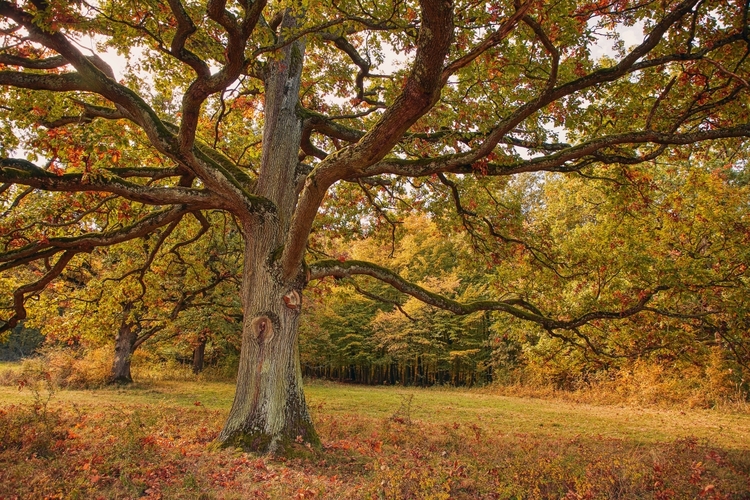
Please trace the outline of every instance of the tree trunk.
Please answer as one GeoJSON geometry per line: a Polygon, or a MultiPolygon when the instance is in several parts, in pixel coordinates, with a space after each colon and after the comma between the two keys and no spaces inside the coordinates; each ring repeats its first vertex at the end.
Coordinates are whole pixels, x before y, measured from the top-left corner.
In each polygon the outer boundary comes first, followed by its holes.
{"type": "Polygon", "coordinates": [[[137,333],[132,324],[128,323],[127,321],[123,321],[120,326],[116,339],[115,348],[115,355],[109,380],[110,384],[127,384],[132,383],[131,370],[131,361],[135,348],[135,344],[137,337],[137,333]]]}
{"type": "Polygon", "coordinates": [[[303,442],[318,446],[319,442],[308,411],[302,387],[302,378],[298,346],[298,330],[301,305],[300,295],[302,286],[300,282],[289,288],[281,283],[265,255],[255,261],[245,272],[246,283],[243,287],[245,317],[242,346],[235,398],[226,424],[219,437],[220,442],[247,450],[283,454],[289,452],[295,444],[303,442]]]}
{"type": "MultiPolygon", "coordinates": [[[[242,346],[235,398],[227,421],[217,440],[221,443],[263,453],[285,454],[302,442],[318,447],[319,441],[313,426],[304,397],[298,347],[298,333],[302,289],[305,284],[305,274],[300,267],[295,278],[285,279],[278,262],[296,205],[298,154],[302,133],[302,122],[297,113],[305,41],[301,39],[287,45],[281,52],[283,57],[268,65],[265,81],[263,148],[256,190],[258,194],[272,201],[277,210],[264,216],[250,216],[243,220],[243,231],[246,239],[242,291],[244,317],[242,346]]],[[[296,21],[287,10],[280,27],[280,32],[295,25],[296,21]]]]}
{"type": "Polygon", "coordinates": [[[197,374],[203,371],[204,363],[204,357],[206,344],[207,340],[205,336],[202,335],[199,339],[198,344],[194,347],[192,369],[193,373],[197,374]]]}

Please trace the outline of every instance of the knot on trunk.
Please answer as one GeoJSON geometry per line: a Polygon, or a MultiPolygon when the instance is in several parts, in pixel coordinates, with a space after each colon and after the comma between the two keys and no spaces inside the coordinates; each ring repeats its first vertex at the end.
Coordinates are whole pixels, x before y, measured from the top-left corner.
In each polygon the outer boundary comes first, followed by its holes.
{"type": "Polygon", "coordinates": [[[300,309],[301,304],[301,298],[300,294],[296,290],[292,289],[283,296],[283,300],[287,308],[294,310],[300,309]]]}
{"type": "Polygon", "coordinates": [[[274,329],[272,320],[267,316],[260,316],[253,319],[250,325],[255,341],[261,346],[264,342],[270,341],[273,337],[274,329]]]}

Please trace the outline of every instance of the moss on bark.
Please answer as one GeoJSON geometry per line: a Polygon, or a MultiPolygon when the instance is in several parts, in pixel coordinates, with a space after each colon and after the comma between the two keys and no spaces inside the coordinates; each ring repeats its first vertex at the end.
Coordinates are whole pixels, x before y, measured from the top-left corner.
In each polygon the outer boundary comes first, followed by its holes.
{"type": "Polygon", "coordinates": [[[229,447],[238,448],[244,451],[265,454],[269,454],[291,458],[305,456],[311,453],[318,453],[321,449],[321,443],[312,423],[308,421],[301,420],[288,432],[283,431],[274,436],[262,430],[237,431],[217,444],[221,447],[229,447]]]}

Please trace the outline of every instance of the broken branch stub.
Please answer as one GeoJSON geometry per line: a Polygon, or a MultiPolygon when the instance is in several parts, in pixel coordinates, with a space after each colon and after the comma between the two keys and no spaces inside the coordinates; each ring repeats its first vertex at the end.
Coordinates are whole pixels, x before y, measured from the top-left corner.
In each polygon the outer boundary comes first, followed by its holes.
{"type": "Polygon", "coordinates": [[[300,309],[301,303],[301,298],[300,293],[293,289],[283,296],[283,300],[287,308],[294,310],[300,309]]]}

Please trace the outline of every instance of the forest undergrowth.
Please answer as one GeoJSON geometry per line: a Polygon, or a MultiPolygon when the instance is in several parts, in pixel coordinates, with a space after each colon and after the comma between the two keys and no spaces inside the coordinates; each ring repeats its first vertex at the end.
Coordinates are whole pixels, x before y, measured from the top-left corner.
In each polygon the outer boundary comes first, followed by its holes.
{"type": "Polygon", "coordinates": [[[646,411],[634,407],[602,408],[551,401],[500,397],[483,391],[359,387],[321,382],[308,384],[308,399],[324,449],[312,450],[300,445],[290,458],[271,458],[213,446],[231,401],[232,384],[200,381],[152,381],[125,389],[61,390],[44,373],[35,379],[22,379],[21,386],[0,386],[0,498],[370,498],[627,499],[712,498],[740,499],[750,497],[750,440],[744,439],[750,429],[749,415],[720,411],[646,411]]]}

